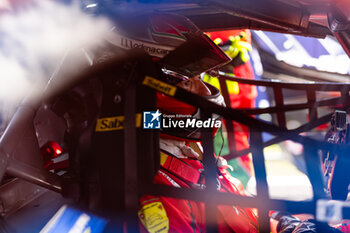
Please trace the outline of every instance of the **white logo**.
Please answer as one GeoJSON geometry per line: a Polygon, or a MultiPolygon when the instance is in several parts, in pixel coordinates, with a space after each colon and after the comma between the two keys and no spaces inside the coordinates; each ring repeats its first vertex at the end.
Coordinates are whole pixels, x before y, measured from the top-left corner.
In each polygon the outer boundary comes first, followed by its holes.
{"type": "Polygon", "coordinates": [[[194,118],[190,115],[183,115],[179,114],[173,115],[162,115],[159,110],[155,111],[147,111],[143,112],[143,129],[165,129],[188,128],[186,129],[194,128],[192,129],[201,128],[220,128],[222,121],[214,118],[209,118],[205,120],[194,118]]]}
{"type": "Polygon", "coordinates": [[[160,129],[161,127],[160,120],[160,116],[163,114],[161,114],[158,109],[157,111],[149,111],[143,112],[143,128],[146,129],[160,129]]]}

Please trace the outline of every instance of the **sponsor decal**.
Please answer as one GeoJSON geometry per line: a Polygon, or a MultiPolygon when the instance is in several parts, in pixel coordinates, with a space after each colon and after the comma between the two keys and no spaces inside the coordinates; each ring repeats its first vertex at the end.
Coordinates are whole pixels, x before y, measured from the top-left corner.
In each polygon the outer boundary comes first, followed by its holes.
{"type": "Polygon", "coordinates": [[[175,47],[156,44],[157,42],[151,43],[153,42],[148,42],[132,39],[121,35],[117,28],[113,28],[106,36],[106,40],[115,45],[119,47],[121,47],[125,49],[132,49],[136,48],[145,49],[143,50],[149,54],[149,55],[161,58],[165,56],[175,49],[175,47]]]}
{"type": "Polygon", "coordinates": [[[150,87],[168,95],[173,96],[175,95],[177,88],[174,86],[168,84],[164,82],[158,80],[149,76],[145,76],[144,80],[143,80],[142,84],[150,87]]]}
{"type": "Polygon", "coordinates": [[[138,48],[143,49],[144,49],[144,51],[153,56],[162,57],[163,57],[170,53],[172,49],[171,48],[171,47],[160,46],[156,46],[155,44],[148,43],[135,40],[123,37],[120,38],[120,43],[121,47],[128,49],[138,48]]]}
{"type": "MultiPolygon", "coordinates": [[[[109,117],[97,119],[97,121],[95,131],[98,132],[112,131],[119,130],[123,130],[124,128],[124,121],[125,117],[123,116],[115,116],[113,117],[109,117]]],[[[136,114],[136,127],[140,127],[141,125],[141,119],[142,117],[140,113],[136,114]]]]}
{"type": "Polygon", "coordinates": [[[161,202],[157,201],[158,202],[153,202],[149,204],[143,205],[139,211],[138,212],[138,216],[141,222],[148,232],[153,233],[167,233],[169,230],[169,220],[163,205],[161,202]]]}

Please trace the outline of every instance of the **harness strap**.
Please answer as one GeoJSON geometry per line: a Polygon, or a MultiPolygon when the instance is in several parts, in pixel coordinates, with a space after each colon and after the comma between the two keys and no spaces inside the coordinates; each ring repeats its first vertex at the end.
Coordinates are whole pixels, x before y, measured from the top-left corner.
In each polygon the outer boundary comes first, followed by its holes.
{"type": "Polygon", "coordinates": [[[188,182],[196,184],[200,182],[201,173],[200,171],[190,166],[190,165],[174,156],[168,155],[161,151],[160,154],[160,165],[165,169],[183,179],[188,182]]]}

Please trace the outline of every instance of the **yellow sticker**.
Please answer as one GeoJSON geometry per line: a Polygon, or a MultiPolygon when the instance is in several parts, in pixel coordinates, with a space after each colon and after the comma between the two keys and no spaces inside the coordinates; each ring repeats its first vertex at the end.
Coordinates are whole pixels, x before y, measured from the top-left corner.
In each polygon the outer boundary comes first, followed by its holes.
{"type": "Polygon", "coordinates": [[[160,152],[160,165],[164,165],[168,157],[167,155],[162,152],[160,152]]]}
{"type": "Polygon", "coordinates": [[[174,86],[168,84],[164,82],[158,80],[149,76],[145,76],[145,78],[142,83],[142,84],[150,87],[166,94],[172,96],[174,96],[176,92],[177,88],[174,86]]]}
{"type": "Polygon", "coordinates": [[[138,212],[138,216],[144,226],[148,231],[150,233],[164,233],[169,231],[169,220],[167,216],[166,212],[161,202],[152,202],[152,203],[144,205],[138,212]]]}
{"type": "MultiPolygon", "coordinates": [[[[124,129],[124,121],[125,117],[123,116],[117,116],[113,117],[110,117],[97,119],[97,121],[95,131],[98,132],[111,131],[120,130],[124,129]]],[[[142,115],[139,113],[137,113],[136,116],[136,127],[140,127],[141,125],[142,115]]]]}

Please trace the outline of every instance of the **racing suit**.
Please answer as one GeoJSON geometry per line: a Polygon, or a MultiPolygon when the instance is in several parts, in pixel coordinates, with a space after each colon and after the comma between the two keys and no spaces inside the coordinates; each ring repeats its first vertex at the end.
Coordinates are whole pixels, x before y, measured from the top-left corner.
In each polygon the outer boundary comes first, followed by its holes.
{"type": "MultiPolygon", "coordinates": [[[[141,223],[141,232],[205,232],[205,218],[204,203],[187,200],[147,195],[141,198],[138,215],[141,223]]],[[[179,141],[167,139],[161,139],[160,147],[161,149],[161,167],[153,180],[155,184],[167,185],[180,188],[203,188],[204,182],[202,174],[203,168],[201,161],[197,159],[198,156],[195,151],[191,149],[185,141],[179,141]]],[[[249,209],[245,209],[235,206],[218,205],[218,224],[219,232],[258,232],[257,227],[257,221],[253,211],[249,209]]],[[[237,181],[226,172],[226,166],[222,166],[218,168],[218,181],[219,179],[218,189],[222,192],[227,192],[244,195],[243,190],[236,187],[233,183],[237,181]]]]}

